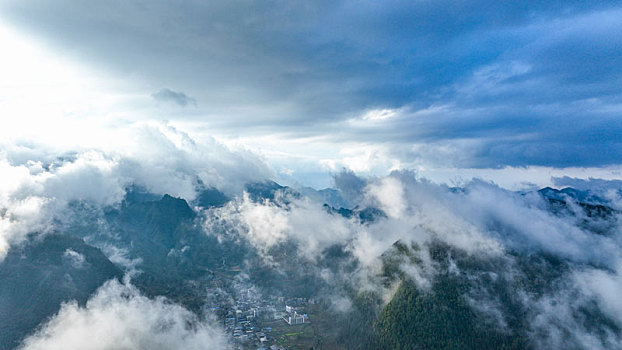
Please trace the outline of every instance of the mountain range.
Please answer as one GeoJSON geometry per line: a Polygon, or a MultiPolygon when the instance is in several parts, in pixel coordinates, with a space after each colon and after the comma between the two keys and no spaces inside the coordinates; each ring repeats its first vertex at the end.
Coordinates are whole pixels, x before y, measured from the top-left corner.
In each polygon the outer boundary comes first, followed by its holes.
{"type": "MultiPolygon", "coordinates": [[[[147,297],[165,297],[199,315],[204,314],[215,289],[235,297],[235,284],[243,281],[263,295],[319,300],[327,317],[333,319],[332,330],[323,330],[343,349],[519,349],[545,348],[541,333],[529,324],[538,311],[532,307],[552,296],[565,293],[567,278],[577,267],[576,261],[544,251],[524,250],[509,246],[500,254],[485,255],[471,254],[438,237],[423,245],[414,241],[395,240],[380,256],[381,269],[365,271],[361,260],[346,242],[327,245],[314,259],[305,257],[306,247],[298,241],[285,239],[264,249],[236,233],[235,223],[222,213],[237,200],[213,188],[202,189],[192,201],[153,193],[137,187],[130,187],[120,205],[95,209],[86,202],[70,202],[71,219],[50,233],[32,232],[27,242],[12,247],[0,265],[0,350],[13,349],[59,311],[61,304],[74,300],[82,306],[106,280],[128,278],[147,297]],[[344,311],[334,306],[335,294],[350,300],[344,311]],[[354,281],[363,274],[370,287],[354,281]]],[[[300,191],[272,182],[247,184],[245,191],[249,204],[261,209],[282,210],[285,215],[291,215],[293,202],[311,198],[330,199],[330,203],[318,202],[318,208],[330,216],[356,223],[361,230],[385,222],[392,214],[376,206],[333,207],[348,202],[335,190],[315,191],[309,188],[300,191]]],[[[545,188],[535,192],[515,194],[519,196],[538,196],[547,215],[569,220],[583,231],[605,237],[615,235],[620,212],[597,194],[570,188],[560,189],[545,188]]],[[[612,337],[620,337],[622,330],[617,321],[591,301],[574,309],[571,318],[604,344],[612,337]]],[[[319,232],[326,223],[310,221],[319,232]]],[[[580,344],[569,341],[566,348],[581,348],[580,344]]],[[[508,228],[495,226],[493,231],[502,233],[508,228]]]]}

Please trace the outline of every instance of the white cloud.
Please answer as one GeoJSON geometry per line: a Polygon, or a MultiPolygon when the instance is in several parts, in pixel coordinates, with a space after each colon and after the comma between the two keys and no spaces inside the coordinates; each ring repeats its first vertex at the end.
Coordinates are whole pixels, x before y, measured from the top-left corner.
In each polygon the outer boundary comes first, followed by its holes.
{"type": "Polygon", "coordinates": [[[370,184],[367,189],[367,192],[371,198],[377,201],[379,209],[381,209],[391,217],[396,218],[404,216],[407,205],[404,195],[404,190],[400,181],[393,177],[386,177],[375,183],[370,184]]]}
{"type": "MultiPolygon", "coordinates": [[[[603,339],[584,328],[575,314],[593,298],[605,313],[622,324],[619,314],[622,307],[615,292],[621,287],[619,273],[608,272],[602,268],[619,271],[621,231],[614,228],[609,235],[597,235],[578,226],[576,219],[550,214],[545,203],[537,194],[519,194],[505,190],[491,183],[476,181],[468,182],[463,189],[453,189],[418,178],[411,172],[395,172],[386,178],[348,179],[348,184],[353,182],[359,184],[348,190],[360,192],[358,204],[375,206],[388,214],[364,225],[355,218],[346,218],[330,213],[317,202],[306,199],[288,198],[288,204],[277,205],[270,202],[251,202],[248,197],[239,198],[227,207],[211,211],[234,226],[241,238],[247,239],[267,255],[267,247],[290,240],[299,243],[301,258],[314,261],[324,249],[334,244],[342,245],[360,264],[358,271],[345,273],[318,269],[318,275],[332,285],[338,285],[337,281],[347,280],[358,288],[377,291],[384,295],[391,295],[395,286],[383,287],[375,277],[381,270],[381,257],[398,240],[406,244],[415,243],[422,249],[416,253],[421,263],[414,264],[404,258],[399,268],[421,288],[429,288],[439,267],[431,258],[427,249],[432,242],[440,241],[481,261],[488,259],[499,262],[498,270],[491,270],[493,274],[500,273],[510,281],[521,276],[512,255],[505,254],[510,250],[521,254],[546,253],[559,258],[583,272],[560,277],[560,282],[555,284],[556,292],[537,297],[519,290],[511,297],[521,301],[535,320],[532,337],[533,341],[544,346],[560,347],[570,344],[606,348],[608,344],[619,344],[620,340],[612,334],[603,339]],[[562,335],[569,330],[575,335],[567,339],[562,335]],[[590,265],[600,267],[586,270],[579,267],[590,265]]],[[[477,298],[495,298],[485,293],[470,295],[468,300],[490,319],[500,325],[506,320],[498,301],[483,302],[477,298]]],[[[347,305],[336,296],[339,305],[347,305]]],[[[480,279],[477,275],[468,277],[476,280],[480,279]]],[[[451,269],[459,271],[455,263],[451,269]]]]}
{"type": "Polygon", "coordinates": [[[182,350],[229,349],[223,332],[210,322],[199,320],[196,315],[176,304],[170,302],[163,298],[150,299],[140,294],[138,290],[128,282],[122,284],[114,280],[103,285],[87,303],[85,307],[80,307],[74,302],[64,304],[59,312],[38,331],[24,340],[20,350],[109,350],[127,349],[138,350],[178,349],[182,350]]]}
{"type": "Polygon", "coordinates": [[[604,350],[609,349],[616,349],[622,347],[622,339],[609,329],[603,329],[601,334],[590,329],[586,329],[581,319],[577,316],[582,308],[591,307],[584,295],[577,294],[573,287],[567,286],[558,286],[559,290],[554,295],[547,295],[537,300],[532,300],[525,296],[524,302],[529,305],[530,311],[529,335],[532,343],[539,349],[551,349],[572,348],[604,350]]]}
{"type": "Polygon", "coordinates": [[[54,229],[53,221],[64,215],[63,210],[70,201],[87,201],[98,207],[118,204],[123,198],[128,185],[139,185],[156,194],[168,194],[190,200],[194,198],[200,182],[204,185],[216,187],[227,193],[239,193],[247,182],[261,181],[272,176],[273,172],[263,161],[249,151],[230,149],[211,138],[203,138],[200,143],[169,125],[142,123],[116,132],[120,140],[119,145],[79,150],[59,150],[35,143],[0,144],[0,170],[3,180],[0,184],[0,259],[4,257],[10,245],[22,241],[28,233],[44,233],[54,229]]]}
{"type": "Polygon", "coordinates": [[[585,295],[596,298],[603,311],[615,320],[616,320],[619,326],[622,326],[622,300],[620,297],[620,290],[622,290],[622,260],[618,262],[613,271],[606,271],[599,269],[590,268],[582,271],[577,271],[574,276],[576,282],[585,295]]]}
{"type": "Polygon", "coordinates": [[[398,114],[399,110],[393,109],[374,109],[366,112],[365,113],[362,117],[363,120],[370,121],[381,121],[393,118],[394,117],[398,114]]]}
{"type": "Polygon", "coordinates": [[[284,198],[277,196],[277,201],[284,199],[288,200],[288,205],[278,204],[268,201],[255,202],[246,194],[221,209],[212,209],[205,223],[208,232],[213,231],[210,227],[221,221],[233,226],[235,233],[241,235],[262,252],[266,253],[269,248],[292,239],[301,244],[303,255],[309,259],[315,259],[322,250],[333,244],[344,242],[352,236],[351,222],[347,219],[329,214],[321,205],[308,199],[284,198]]]}
{"type": "Polygon", "coordinates": [[[83,254],[81,254],[73,250],[68,248],[64,253],[63,255],[63,259],[73,267],[77,269],[82,269],[85,265],[86,260],[83,254]]]}
{"type": "Polygon", "coordinates": [[[248,227],[248,237],[251,242],[266,248],[271,247],[278,243],[282,243],[286,237],[286,232],[289,228],[287,213],[275,205],[268,202],[257,204],[251,201],[246,193],[239,209],[242,214],[243,223],[248,227]]]}
{"type": "MultiPolygon", "coordinates": [[[[475,225],[464,218],[452,207],[454,199],[437,185],[416,181],[411,173],[396,173],[389,177],[364,181],[370,184],[360,189],[362,198],[366,198],[367,203],[386,212],[388,217],[379,217],[372,223],[363,223],[355,216],[348,218],[328,212],[320,203],[309,199],[287,198],[287,203],[278,205],[269,201],[255,202],[244,196],[221,208],[209,210],[205,224],[207,232],[218,232],[215,226],[223,222],[240,237],[247,240],[266,255],[270,247],[290,240],[299,244],[301,257],[314,262],[325,249],[336,244],[343,245],[362,265],[361,275],[349,277],[360,280],[356,283],[367,284],[366,278],[378,272],[381,266],[381,257],[396,241],[411,242],[424,246],[435,240],[439,239],[470,253],[498,255],[503,251],[502,246],[495,238],[489,237],[475,225]]],[[[405,265],[404,270],[423,285],[434,268],[424,248],[419,257],[425,266],[414,268],[405,265]]]]}
{"type": "Polygon", "coordinates": [[[477,225],[479,229],[491,236],[500,240],[508,248],[531,251],[544,251],[564,258],[582,262],[590,262],[602,264],[611,264],[616,254],[617,249],[614,242],[606,236],[600,236],[582,229],[571,219],[556,216],[545,209],[545,202],[536,194],[522,195],[506,191],[492,184],[480,181],[476,181],[466,186],[467,192],[454,206],[457,211],[477,225]]]}

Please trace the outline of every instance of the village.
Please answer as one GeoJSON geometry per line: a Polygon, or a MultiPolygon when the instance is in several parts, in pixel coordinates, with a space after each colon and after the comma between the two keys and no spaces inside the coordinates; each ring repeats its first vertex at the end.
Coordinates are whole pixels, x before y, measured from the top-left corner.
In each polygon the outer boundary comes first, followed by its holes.
{"type": "Polygon", "coordinates": [[[235,298],[231,297],[229,293],[222,291],[213,292],[211,296],[211,312],[217,316],[229,338],[229,342],[235,349],[244,350],[294,350],[300,348],[294,345],[297,339],[306,334],[313,334],[309,327],[311,320],[306,311],[308,306],[316,304],[314,299],[274,297],[270,298],[261,297],[254,289],[236,285],[235,298]]]}

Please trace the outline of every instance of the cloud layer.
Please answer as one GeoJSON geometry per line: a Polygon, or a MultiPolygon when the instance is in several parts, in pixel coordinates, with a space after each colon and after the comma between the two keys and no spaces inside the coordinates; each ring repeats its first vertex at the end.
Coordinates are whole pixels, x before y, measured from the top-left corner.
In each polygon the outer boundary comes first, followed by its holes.
{"type": "Polygon", "coordinates": [[[404,2],[342,1],[301,5],[280,1],[265,3],[209,3],[161,1],[147,4],[135,1],[82,3],[72,0],[52,5],[29,1],[3,1],[0,14],[11,25],[33,35],[57,52],[66,52],[122,80],[137,82],[124,97],[132,100],[121,109],[125,118],[160,118],[191,124],[201,130],[213,129],[232,138],[279,137],[274,149],[302,161],[307,157],[328,158],[335,154],[318,154],[304,148],[311,139],[317,147],[328,144],[327,150],[366,146],[408,164],[449,167],[554,166],[602,166],[620,163],[620,83],[622,78],[620,45],[622,9],[618,2],[530,1],[518,5],[509,3],[434,1],[404,2]],[[152,95],[158,99],[170,101],[180,107],[197,104],[197,108],[180,113],[172,106],[152,109],[153,100],[135,97],[152,95]],[[297,148],[305,153],[282,149],[281,139],[292,141],[302,137],[308,138],[297,148]]]}
{"type": "Polygon", "coordinates": [[[0,169],[3,181],[0,185],[0,258],[4,255],[11,244],[20,243],[29,233],[43,233],[59,229],[59,224],[65,221],[68,214],[63,210],[71,201],[86,201],[99,208],[119,204],[129,186],[138,186],[156,194],[168,194],[192,200],[199,189],[215,187],[227,193],[239,193],[247,182],[259,181],[271,177],[272,171],[255,155],[245,150],[233,151],[212,139],[204,139],[200,143],[170,126],[158,124],[142,124],[133,127],[131,137],[124,140],[122,132],[116,133],[118,145],[99,148],[59,151],[46,145],[30,143],[4,144],[0,156],[0,169]]]}
{"type": "Polygon", "coordinates": [[[529,335],[529,342],[537,348],[585,348],[604,349],[621,346],[622,336],[614,330],[622,325],[616,293],[621,281],[620,266],[622,259],[622,232],[619,212],[611,214],[603,231],[595,234],[585,223],[599,218],[588,217],[572,198],[567,197],[566,204],[568,211],[555,214],[550,203],[536,192],[524,193],[511,192],[484,181],[472,181],[460,189],[437,185],[417,177],[414,172],[395,172],[383,178],[361,178],[350,172],[335,175],[335,181],[342,191],[359,206],[354,212],[367,207],[379,209],[382,213],[370,221],[361,220],[359,215],[341,215],[309,199],[288,196],[284,193],[273,201],[256,201],[245,195],[221,208],[208,210],[205,225],[208,235],[220,232],[217,226],[228,222],[226,233],[248,241],[263,254],[268,264],[275,265],[272,248],[282,245],[291,251],[290,243],[295,242],[300,260],[317,265],[316,274],[336,289],[333,303],[350,306],[348,298],[340,294],[339,287],[345,283],[357,290],[371,290],[382,294],[387,302],[395,291],[395,286],[383,284],[377,277],[381,272],[388,252],[394,250],[395,242],[401,242],[407,250],[412,244],[414,257],[396,260],[401,271],[424,290],[430,289],[439,273],[464,277],[472,287],[463,297],[495,327],[505,328],[512,317],[500,304],[497,283],[509,289],[504,298],[533,321],[519,329],[529,335]],[[328,250],[336,245],[342,247],[357,263],[357,269],[338,271],[328,269],[320,263],[328,250]],[[439,244],[447,246],[451,252],[444,266],[430,256],[439,244]],[[611,329],[604,320],[587,321],[584,310],[605,315],[616,325],[611,329]],[[527,287],[535,279],[545,278],[548,287],[536,292],[527,287]],[[528,275],[540,268],[544,269],[543,275],[528,275]]]}
{"type": "MultiPolygon", "coordinates": [[[[538,193],[511,192],[489,182],[474,180],[455,188],[433,183],[411,171],[395,171],[385,177],[361,177],[349,171],[334,175],[335,187],[353,209],[346,215],[338,214],[337,209],[324,206],[320,196],[306,198],[293,194],[290,190],[277,192],[273,199],[259,199],[243,191],[244,184],[269,178],[272,172],[259,158],[246,151],[233,151],[212,139],[199,142],[169,125],[147,124],[135,128],[128,146],[60,152],[30,144],[6,144],[0,167],[6,179],[0,186],[0,253],[4,254],[10,246],[24,240],[32,232],[42,233],[60,228],[67,217],[67,203],[84,200],[96,208],[114,206],[121,201],[128,186],[135,185],[157,194],[167,193],[192,200],[198,189],[214,186],[229,193],[234,199],[222,207],[202,209],[205,233],[250,243],[270,267],[281,269],[273,249],[293,243],[299,260],[328,284],[337,286],[330,296],[338,309],[347,312],[353,306],[345,289],[379,292],[388,301],[397,288],[380,279],[386,254],[401,241],[415,256],[396,260],[398,269],[424,290],[429,290],[440,272],[466,277],[474,287],[464,297],[502,327],[507,322],[506,315],[487,286],[493,280],[518,288],[508,297],[535,321],[525,327],[538,348],[557,348],[570,346],[614,348],[622,343],[620,335],[604,324],[597,333],[585,325],[580,315],[585,308],[597,310],[617,326],[622,327],[616,291],[621,286],[622,236],[619,213],[614,211],[604,220],[601,233],[592,232],[587,222],[596,222],[570,197],[565,198],[565,209],[556,213],[538,193]],[[519,282],[528,277],[520,265],[534,256],[555,258],[563,268],[552,289],[539,294],[529,293],[519,282]],[[336,246],[343,250],[352,268],[322,266],[326,251],[336,246]],[[448,246],[457,257],[448,256],[445,268],[433,256],[433,250],[439,243],[448,246]],[[484,267],[475,273],[459,259],[469,259],[484,267]]],[[[197,320],[187,311],[160,299],[153,300],[143,297],[131,285],[109,282],[83,308],[69,303],[36,334],[25,341],[23,349],[66,348],[68,339],[75,338],[77,346],[89,334],[100,328],[111,334],[110,343],[104,339],[93,349],[107,349],[118,343],[130,348],[151,348],[157,343],[182,346],[190,349],[212,340],[218,347],[224,344],[217,330],[197,320]]],[[[561,184],[576,184],[585,189],[597,189],[606,203],[621,203],[617,181],[559,178],[552,181],[561,184]]],[[[82,256],[68,249],[63,256],[67,263],[80,268],[82,256]]]]}
{"type": "Polygon", "coordinates": [[[150,299],[144,296],[128,282],[123,283],[113,280],[104,284],[92,297],[84,307],[78,306],[75,302],[64,304],[58,314],[44,324],[40,330],[25,339],[19,350],[79,350],[95,350],[134,349],[138,350],[167,349],[195,350],[204,349],[224,350],[229,348],[222,331],[208,322],[199,320],[195,314],[162,298],[150,299]]]}

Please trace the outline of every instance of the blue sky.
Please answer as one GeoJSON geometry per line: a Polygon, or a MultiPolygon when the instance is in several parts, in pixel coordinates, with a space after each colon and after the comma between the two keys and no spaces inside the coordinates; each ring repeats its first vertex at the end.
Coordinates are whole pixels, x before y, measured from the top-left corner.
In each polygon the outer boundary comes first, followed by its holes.
{"type": "MultiPolygon", "coordinates": [[[[622,3],[618,1],[333,1],[329,2],[249,1],[66,1],[46,2],[9,0],[0,3],[0,23],[16,45],[4,48],[14,53],[14,60],[1,63],[12,73],[27,51],[18,47],[26,41],[41,57],[16,70],[26,75],[42,63],[56,62],[57,76],[37,75],[29,81],[38,86],[71,85],[65,75],[79,80],[65,94],[81,97],[51,109],[50,116],[42,116],[49,109],[22,111],[19,104],[12,104],[9,92],[35,90],[16,74],[3,87],[5,105],[2,119],[40,120],[49,134],[51,125],[67,129],[86,121],[101,128],[118,128],[140,121],[160,121],[174,126],[198,139],[207,134],[229,145],[245,147],[261,154],[280,173],[310,184],[321,184],[320,175],[345,167],[359,172],[377,174],[400,168],[412,168],[428,174],[484,174],[493,169],[516,169],[517,179],[528,169],[543,169],[541,177],[585,174],[620,178],[622,142],[622,3]]],[[[32,104],[61,92],[42,92],[32,96],[32,104]]],[[[15,122],[11,134],[26,134],[25,125],[15,122]]]]}

